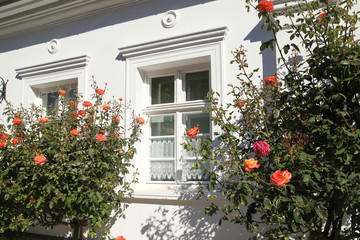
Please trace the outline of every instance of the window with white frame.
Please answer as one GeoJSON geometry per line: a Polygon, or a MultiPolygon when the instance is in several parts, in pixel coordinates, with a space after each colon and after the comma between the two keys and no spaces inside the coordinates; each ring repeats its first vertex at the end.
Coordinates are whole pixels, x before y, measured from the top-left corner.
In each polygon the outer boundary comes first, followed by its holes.
{"type": "Polygon", "coordinates": [[[200,129],[199,137],[210,137],[210,120],[209,113],[205,112],[205,108],[207,101],[205,98],[210,88],[210,71],[207,69],[188,71],[177,71],[170,74],[158,76],[149,76],[150,94],[150,105],[146,107],[149,110],[156,106],[156,113],[149,114],[149,122],[150,132],[149,136],[150,150],[149,162],[150,172],[150,181],[180,182],[204,180],[208,178],[202,175],[201,171],[191,170],[194,165],[195,158],[192,154],[184,151],[182,145],[185,129],[189,129],[198,125],[200,129]]]}

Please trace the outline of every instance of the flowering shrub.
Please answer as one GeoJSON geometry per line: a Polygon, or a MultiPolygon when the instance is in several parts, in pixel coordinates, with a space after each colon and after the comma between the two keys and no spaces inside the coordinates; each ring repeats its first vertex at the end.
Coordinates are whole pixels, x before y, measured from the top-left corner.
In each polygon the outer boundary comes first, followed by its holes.
{"type": "Polygon", "coordinates": [[[133,166],[131,161],[135,152],[134,143],[139,140],[140,126],[132,115],[131,128],[126,131],[120,123],[120,118],[124,117],[125,110],[130,108],[123,102],[112,99],[105,103],[104,97],[105,91],[94,85],[94,92],[91,101],[85,101],[79,96],[77,101],[68,101],[66,90],[60,90],[59,107],[54,109],[51,115],[45,116],[43,109],[33,105],[28,109],[22,107],[16,108],[9,104],[4,111],[10,125],[1,127],[0,173],[0,234],[8,230],[23,230],[35,223],[46,226],[52,226],[63,224],[74,228],[73,239],[83,239],[83,227],[89,227],[89,234],[94,236],[96,228],[104,227],[109,221],[112,212],[118,215],[121,204],[121,199],[132,192],[131,184],[136,182],[137,171],[125,180],[125,175],[129,174],[133,166]]]}
{"type": "Polygon", "coordinates": [[[195,168],[203,170],[203,174],[209,176],[210,182],[199,185],[199,194],[210,202],[205,212],[210,215],[222,213],[221,221],[228,220],[244,225],[248,230],[258,234],[250,239],[291,239],[327,240],[360,239],[360,94],[360,49],[359,40],[354,38],[359,22],[359,12],[352,12],[355,1],[347,0],[336,4],[330,1],[299,1],[295,9],[288,7],[283,14],[287,19],[286,30],[290,35],[290,43],[280,46],[276,36],[283,26],[272,11],[273,5],[264,0],[257,5],[249,4],[259,11],[259,16],[263,18],[267,30],[273,33],[274,38],[262,43],[260,50],[277,47],[280,63],[279,72],[259,83],[253,80],[259,69],[250,70],[246,58],[246,50],[242,47],[235,50],[233,63],[239,66],[238,84],[230,86],[229,94],[235,100],[224,107],[219,101],[219,93],[210,92],[212,124],[221,131],[214,132],[215,139],[194,139],[190,133],[183,146],[189,151],[193,151],[198,158],[195,168]],[[228,204],[219,204],[216,200],[219,193],[228,200],[228,204]],[[246,107],[240,107],[239,98],[246,107]],[[295,44],[301,42],[302,50],[295,44]]]}

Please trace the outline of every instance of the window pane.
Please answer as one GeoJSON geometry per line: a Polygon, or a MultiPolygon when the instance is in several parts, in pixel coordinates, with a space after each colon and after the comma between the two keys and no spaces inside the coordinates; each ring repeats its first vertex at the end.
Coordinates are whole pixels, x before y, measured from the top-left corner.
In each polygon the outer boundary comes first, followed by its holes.
{"type": "Polygon", "coordinates": [[[190,129],[197,126],[198,124],[200,132],[201,133],[210,133],[210,118],[209,113],[199,113],[195,114],[184,114],[183,117],[183,124],[187,127],[185,128],[190,129]]]}
{"type": "Polygon", "coordinates": [[[174,138],[157,138],[151,140],[151,158],[172,158],[175,156],[174,151],[174,138]]]}
{"type": "Polygon", "coordinates": [[[50,115],[54,113],[54,109],[58,106],[58,101],[59,97],[58,92],[53,92],[51,93],[47,93],[47,104],[46,108],[47,110],[47,114],[50,115]]]}
{"type": "Polygon", "coordinates": [[[197,100],[199,100],[204,99],[209,91],[209,71],[201,71],[203,72],[187,73],[185,74],[186,84],[186,101],[197,100]]]}
{"type": "MultiPolygon", "coordinates": [[[[186,160],[183,165],[183,180],[188,181],[208,181],[209,179],[209,175],[207,174],[203,175],[203,171],[198,169],[191,170],[195,165],[196,160],[186,160]]],[[[205,162],[204,167],[209,168],[210,168],[210,164],[205,162]]]]}
{"type": "Polygon", "coordinates": [[[168,116],[154,116],[150,118],[151,126],[151,136],[163,136],[174,135],[174,116],[172,115],[168,116]]]}
{"type": "Polygon", "coordinates": [[[173,159],[168,161],[151,161],[150,171],[151,173],[151,181],[174,181],[175,177],[175,167],[173,159]]]}
{"type": "Polygon", "coordinates": [[[152,78],[151,80],[151,104],[172,103],[174,102],[174,76],[167,76],[165,77],[152,78]]]}

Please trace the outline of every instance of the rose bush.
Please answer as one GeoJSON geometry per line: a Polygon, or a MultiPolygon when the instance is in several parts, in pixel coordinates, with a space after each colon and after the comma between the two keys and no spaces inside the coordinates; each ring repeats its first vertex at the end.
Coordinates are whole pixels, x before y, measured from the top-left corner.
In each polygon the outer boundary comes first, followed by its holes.
{"type": "Polygon", "coordinates": [[[38,224],[49,227],[62,224],[73,228],[73,239],[83,239],[84,227],[89,228],[88,235],[95,235],[95,229],[100,228],[105,229],[102,235],[107,235],[106,225],[113,214],[117,215],[121,213],[122,198],[132,192],[131,184],[137,181],[137,174],[131,161],[135,152],[134,143],[139,141],[140,124],[136,122],[134,114],[130,129],[125,129],[120,123],[120,119],[129,108],[125,103],[114,99],[108,101],[104,99],[106,90],[102,90],[94,84],[94,92],[91,101],[84,101],[80,95],[76,101],[69,101],[65,90],[59,90],[59,106],[51,111],[51,115],[46,116],[42,108],[33,105],[29,108],[16,108],[8,104],[4,113],[7,117],[9,124],[1,127],[0,172],[0,234],[12,233],[10,231],[22,231],[31,225],[38,224]],[[130,171],[134,172],[126,178],[130,171]]]}
{"type": "Polygon", "coordinates": [[[253,79],[259,69],[250,70],[246,58],[246,50],[242,47],[235,50],[233,63],[238,65],[240,72],[238,76],[239,83],[230,87],[229,95],[236,99],[225,107],[220,102],[218,93],[210,92],[212,122],[219,131],[214,133],[215,139],[199,139],[188,136],[184,146],[189,151],[193,151],[199,157],[194,169],[202,169],[204,174],[210,179],[208,183],[202,183],[198,188],[200,196],[206,198],[210,203],[205,212],[210,215],[222,213],[221,221],[228,220],[241,224],[256,234],[252,239],[264,238],[269,239],[299,239],[322,240],[360,239],[360,84],[360,45],[355,33],[359,23],[359,12],[353,11],[356,1],[348,0],[336,3],[322,0],[309,2],[299,1],[297,6],[285,8],[286,25],[291,43],[281,46],[276,36],[283,26],[273,11],[272,3],[263,1],[255,5],[248,0],[248,4],[258,11],[259,17],[263,18],[266,30],[272,32],[274,38],[262,43],[260,50],[276,47],[280,65],[276,74],[263,78],[260,83],[253,79]],[[229,203],[220,205],[216,200],[222,194],[229,203]],[[244,103],[243,107],[238,105],[239,99],[244,103]]]}

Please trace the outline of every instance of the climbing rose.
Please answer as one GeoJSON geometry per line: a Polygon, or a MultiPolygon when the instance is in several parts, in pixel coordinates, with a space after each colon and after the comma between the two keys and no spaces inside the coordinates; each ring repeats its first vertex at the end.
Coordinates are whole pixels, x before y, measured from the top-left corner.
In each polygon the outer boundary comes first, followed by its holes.
{"type": "Polygon", "coordinates": [[[254,167],[255,168],[259,168],[260,166],[261,165],[256,163],[259,161],[252,159],[254,158],[251,158],[244,161],[245,168],[245,171],[252,171],[254,167]]]}
{"type": "Polygon", "coordinates": [[[95,138],[97,141],[105,141],[106,140],[106,136],[101,134],[97,134],[95,138]]]}
{"type": "Polygon", "coordinates": [[[121,97],[118,99],[121,101],[123,101],[123,98],[121,97]]]}
{"type": "Polygon", "coordinates": [[[126,240],[123,236],[119,236],[115,239],[118,240],[126,240]]]}
{"type": "Polygon", "coordinates": [[[46,160],[46,157],[43,155],[36,155],[38,156],[34,157],[34,160],[36,164],[41,165],[45,164],[46,160]]]}
{"type": "Polygon", "coordinates": [[[254,151],[257,156],[264,157],[268,155],[270,151],[270,148],[268,144],[264,141],[259,141],[254,143],[253,148],[254,151]]]}
{"type": "Polygon", "coordinates": [[[258,8],[259,12],[263,13],[266,12],[270,13],[273,9],[274,11],[274,7],[272,2],[270,1],[263,1],[258,4],[258,8]]]}
{"type": "Polygon", "coordinates": [[[104,95],[104,90],[100,89],[97,89],[94,91],[100,95],[104,95]]]}
{"type": "Polygon", "coordinates": [[[69,105],[72,106],[76,107],[78,105],[77,102],[73,101],[70,101],[69,105]]]}
{"type": "Polygon", "coordinates": [[[119,122],[121,120],[120,116],[114,116],[113,119],[113,121],[115,121],[119,122]]]}
{"type": "Polygon", "coordinates": [[[326,16],[326,12],[324,12],[320,14],[316,17],[316,19],[321,18],[325,18],[326,16]]]}
{"type": "Polygon", "coordinates": [[[268,76],[270,77],[266,77],[264,80],[266,84],[268,87],[275,86],[277,85],[277,80],[276,76],[268,76]]]}
{"type": "Polygon", "coordinates": [[[235,106],[242,107],[246,104],[245,103],[241,101],[235,101],[234,105],[235,103],[235,106]]]}
{"type": "Polygon", "coordinates": [[[88,107],[92,106],[92,103],[88,101],[84,101],[83,104],[84,107],[88,107]]]}
{"type": "Polygon", "coordinates": [[[73,135],[78,135],[79,133],[79,131],[75,129],[74,129],[70,131],[70,134],[73,135]]]}
{"type": "Polygon", "coordinates": [[[66,95],[66,91],[62,90],[59,90],[58,93],[60,95],[66,95]]]}
{"type": "Polygon", "coordinates": [[[1,133],[0,136],[0,140],[6,140],[10,137],[5,133],[1,133]]]}
{"type": "Polygon", "coordinates": [[[136,120],[136,122],[140,124],[144,124],[145,122],[145,120],[141,117],[137,117],[136,120]]]}
{"type": "Polygon", "coordinates": [[[195,127],[191,128],[189,131],[188,129],[187,135],[191,138],[195,137],[199,132],[199,127],[195,127]]]}
{"type": "Polygon", "coordinates": [[[0,148],[2,148],[6,146],[7,144],[7,142],[2,140],[0,142],[0,148]]]}
{"type": "Polygon", "coordinates": [[[285,184],[289,182],[292,177],[292,174],[286,170],[282,171],[277,170],[277,171],[272,174],[270,178],[271,178],[271,183],[278,187],[282,187],[286,185],[285,184]]]}
{"type": "Polygon", "coordinates": [[[105,103],[102,107],[103,111],[104,109],[105,111],[110,109],[110,106],[106,104],[105,103]]]}
{"type": "Polygon", "coordinates": [[[20,119],[15,119],[11,122],[15,125],[20,125],[22,122],[22,120],[20,119]]]}
{"type": "Polygon", "coordinates": [[[41,117],[40,120],[41,123],[45,123],[48,122],[48,118],[41,117]]]}
{"type": "Polygon", "coordinates": [[[78,115],[79,115],[83,117],[87,116],[86,115],[86,112],[82,110],[80,110],[78,111],[78,115]]]}
{"type": "Polygon", "coordinates": [[[19,137],[15,137],[15,138],[11,140],[11,144],[14,145],[15,145],[19,144],[20,140],[20,138],[19,137]]]}

